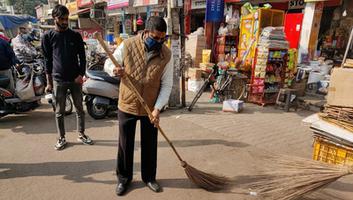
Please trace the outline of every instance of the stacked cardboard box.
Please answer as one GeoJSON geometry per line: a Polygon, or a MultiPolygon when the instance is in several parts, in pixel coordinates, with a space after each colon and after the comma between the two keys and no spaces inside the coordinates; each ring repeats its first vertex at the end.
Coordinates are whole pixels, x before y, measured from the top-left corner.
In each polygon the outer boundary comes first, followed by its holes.
{"type": "Polygon", "coordinates": [[[207,48],[206,45],[206,40],[205,36],[191,35],[190,35],[188,40],[186,41],[185,50],[185,51],[191,55],[193,62],[193,67],[199,67],[199,63],[203,62],[202,61],[202,50],[207,48]]]}
{"type": "Polygon", "coordinates": [[[213,68],[215,64],[213,63],[201,63],[200,62],[199,67],[202,71],[208,71],[213,69],[211,68],[213,68]]]}
{"type": "Polygon", "coordinates": [[[345,107],[349,107],[353,108],[353,95],[352,91],[353,85],[353,69],[349,68],[334,68],[331,77],[328,95],[327,98],[327,104],[335,106],[345,107]]]}
{"type": "Polygon", "coordinates": [[[201,80],[202,76],[202,70],[198,68],[189,68],[188,71],[188,78],[192,80],[201,80]]]}
{"type": "Polygon", "coordinates": [[[353,59],[347,59],[344,65],[344,67],[351,68],[353,68],[353,59]]]}

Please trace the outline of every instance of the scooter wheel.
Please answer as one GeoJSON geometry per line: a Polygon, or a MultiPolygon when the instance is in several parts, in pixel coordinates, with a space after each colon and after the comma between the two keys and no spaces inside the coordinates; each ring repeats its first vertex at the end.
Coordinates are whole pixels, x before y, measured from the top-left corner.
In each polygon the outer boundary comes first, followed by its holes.
{"type": "Polygon", "coordinates": [[[107,115],[108,111],[107,107],[103,106],[98,106],[93,104],[92,100],[86,103],[87,111],[90,116],[95,119],[104,119],[107,115]]]}
{"type": "Polygon", "coordinates": [[[70,97],[70,95],[67,95],[65,105],[65,115],[69,115],[72,114],[73,108],[73,103],[70,97]]]}

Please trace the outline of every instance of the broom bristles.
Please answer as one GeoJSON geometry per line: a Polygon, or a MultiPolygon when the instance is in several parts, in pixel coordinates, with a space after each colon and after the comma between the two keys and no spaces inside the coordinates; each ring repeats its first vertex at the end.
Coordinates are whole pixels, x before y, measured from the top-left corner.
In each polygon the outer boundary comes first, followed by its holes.
{"type": "Polygon", "coordinates": [[[182,165],[186,174],[191,181],[198,186],[208,191],[215,191],[224,189],[231,184],[232,180],[224,176],[220,176],[213,174],[207,173],[199,170],[195,168],[183,161],[182,165]]]}
{"type": "Polygon", "coordinates": [[[346,166],[334,165],[312,160],[302,158],[285,156],[273,156],[267,159],[273,166],[265,172],[261,179],[248,185],[249,187],[259,195],[267,199],[284,200],[291,200],[298,199],[304,195],[315,191],[329,184],[346,175],[352,174],[352,166],[346,166]]]}

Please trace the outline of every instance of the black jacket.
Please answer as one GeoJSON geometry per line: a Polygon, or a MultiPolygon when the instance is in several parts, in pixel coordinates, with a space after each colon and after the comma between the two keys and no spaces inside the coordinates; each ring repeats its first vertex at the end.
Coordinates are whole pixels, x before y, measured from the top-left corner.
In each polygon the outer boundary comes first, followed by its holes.
{"type": "Polygon", "coordinates": [[[43,51],[46,61],[46,73],[52,75],[54,80],[60,82],[73,82],[79,75],[83,76],[85,74],[86,64],[86,60],[84,44],[81,35],[77,32],[70,29],[63,32],[59,32],[55,30],[51,30],[45,33],[42,39],[41,43],[43,51]]]}
{"type": "Polygon", "coordinates": [[[8,42],[0,38],[0,70],[6,70],[11,68],[16,62],[16,57],[12,48],[8,42]]]}

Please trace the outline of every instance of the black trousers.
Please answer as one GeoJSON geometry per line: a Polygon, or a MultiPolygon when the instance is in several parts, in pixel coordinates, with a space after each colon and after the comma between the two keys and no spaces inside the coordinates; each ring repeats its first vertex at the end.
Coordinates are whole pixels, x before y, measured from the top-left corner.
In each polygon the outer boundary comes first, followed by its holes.
{"type": "Polygon", "coordinates": [[[73,101],[76,111],[77,125],[77,129],[78,133],[80,133],[84,134],[85,130],[85,113],[83,107],[83,100],[82,87],[81,85],[74,82],[61,83],[59,82],[54,81],[53,84],[55,103],[56,108],[55,111],[57,130],[59,134],[61,137],[65,137],[65,127],[64,122],[65,110],[65,106],[67,94],[67,90],[70,90],[73,101]]]}
{"type": "Polygon", "coordinates": [[[157,143],[158,129],[152,124],[147,116],[136,116],[131,114],[125,113],[119,110],[118,112],[119,128],[119,140],[117,160],[117,167],[116,171],[120,182],[126,183],[132,180],[133,172],[133,163],[134,147],[136,126],[136,122],[140,119],[141,129],[141,170],[142,180],[145,182],[154,181],[156,177],[157,159],[157,143]]]}

